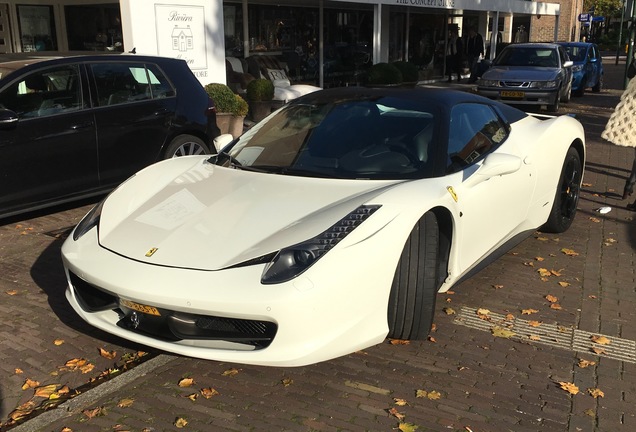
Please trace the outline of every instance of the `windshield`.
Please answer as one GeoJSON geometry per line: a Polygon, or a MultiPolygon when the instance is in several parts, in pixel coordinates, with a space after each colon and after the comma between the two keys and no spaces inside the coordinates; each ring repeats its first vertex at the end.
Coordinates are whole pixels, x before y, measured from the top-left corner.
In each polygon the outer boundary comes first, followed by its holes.
{"type": "Polygon", "coordinates": [[[508,47],[495,59],[494,64],[498,66],[522,66],[545,67],[549,67],[554,68],[558,67],[557,50],[547,47],[508,47]]]}
{"type": "Polygon", "coordinates": [[[587,51],[585,47],[573,46],[566,46],[563,48],[565,48],[567,52],[570,59],[575,62],[581,62],[585,60],[586,58],[587,51]]]}
{"type": "Polygon", "coordinates": [[[283,174],[319,177],[343,178],[394,179],[431,177],[432,168],[428,164],[434,133],[434,116],[432,110],[428,109],[420,102],[392,97],[372,99],[321,102],[316,104],[290,103],[264,122],[258,124],[239,139],[228,151],[227,158],[217,157],[217,163],[233,162],[238,168],[283,174]]]}

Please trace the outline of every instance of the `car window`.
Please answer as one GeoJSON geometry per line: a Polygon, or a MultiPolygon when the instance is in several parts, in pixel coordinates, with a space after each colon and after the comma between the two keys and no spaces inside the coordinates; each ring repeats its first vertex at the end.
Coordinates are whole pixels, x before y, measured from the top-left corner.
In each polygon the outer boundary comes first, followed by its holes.
{"type": "Polygon", "coordinates": [[[65,65],[36,71],[27,75],[11,85],[0,94],[0,104],[5,108],[15,111],[19,117],[26,118],[39,117],[80,110],[84,106],[82,97],[78,65],[65,65]]]}
{"type": "Polygon", "coordinates": [[[433,177],[437,172],[432,162],[435,145],[435,116],[430,108],[421,103],[395,98],[386,97],[375,99],[365,99],[343,102],[337,101],[325,101],[313,104],[293,103],[286,106],[266,122],[254,127],[240,138],[229,153],[245,168],[260,169],[282,174],[324,177],[384,179],[433,177]]]}
{"type": "Polygon", "coordinates": [[[508,137],[508,131],[504,124],[489,105],[470,103],[465,103],[453,107],[450,119],[449,140],[447,154],[447,172],[453,172],[458,171],[480,159],[484,155],[500,145],[508,137]]]}
{"type": "Polygon", "coordinates": [[[174,96],[174,89],[156,65],[150,65],[126,63],[104,63],[92,64],[91,66],[97,89],[97,106],[107,106],[153,99],[174,96]]]}
{"type": "Polygon", "coordinates": [[[550,67],[558,67],[558,62],[557,55],[554,49],[550,48],[536,47],[512,47],[512,46],[505,49],[495,61],[495,64],[501,66],[527,66],[550,67]]]}

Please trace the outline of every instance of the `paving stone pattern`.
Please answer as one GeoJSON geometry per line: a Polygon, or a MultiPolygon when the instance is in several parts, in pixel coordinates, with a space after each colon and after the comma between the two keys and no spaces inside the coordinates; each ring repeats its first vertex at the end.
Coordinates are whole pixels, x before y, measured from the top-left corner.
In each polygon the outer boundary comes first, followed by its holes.
{"type": "Polygon", "coordinates": [[[59,255],[65,229],[77,223],[90,203],[0,224],[0,369],[0,421],[2,430],[60,432],[66,427],[76,431],[394,431],[402,422],[417,426],[419,431],[632,431],[636,429],[636,364],[594,353],[586,344],[571,349],[549,341],[555,334],[539,331],[540,326],[605,336],[610,340],[636,341],[635,213],[629,212],[620,196],[632,159],[633,151],[603,142],[599,135],[621,93],[623,64],[606,61],[606,89],[597,94],[591,92],[561,107],[564,112],[574,112],[586,127],[588,159],[578,216],[569,232],[559,235],[537,233],[450,293],[439,295],[432,340],[395,345],[387,342],[335,360],[299,368],[272,368],[206,361],[153,352],[89,327],[75,315],[64,299],[65,281],[59,255]],[[76,398],[12,427],[8,415],[30,399],[43,408],[46,398],[34,397],[34,388],[21,389],[28,379],[81,392],[76,398]],[[461,311],[487,309],[492,316],[525,323],[514,337],[496,337],[491,329],[470,328],[456,321],[461,311]],[[125,357],[145,349],[150,360],[90,389],[86,384],[105,371],[123,368],[125,357]],[[72,359],[85,359],[95,367],[85,373],[65,365],[72,359]],[[561,388],[560,382],[576,384],[581,391],[574,396],[561,388]],[[544,340],[530,339],[529,322],[539,323],[536,336],[544,340]],[[98,349],[117,352],[113,360],[101,356],[98,349]],[[182,378],[193,378],[193,386],[179,387],[182,378]],[[202,388],[219,392],[208,399],[201,394],[202,388]],[[600,389],[605,396],[594,398],[587,389],[600,389]],[[607,215],[594,211],[603,206],[613,207],[607,215]],[[87,412],[100,407],[101,415],[89,418],[87,412]],[[188,423],[180,429],[175,423],[180,417],[188,423]],[[581,368],[581,358],[594,363],[581,368]],[[552,273],[541,277],[541,267],[552,273]]]}

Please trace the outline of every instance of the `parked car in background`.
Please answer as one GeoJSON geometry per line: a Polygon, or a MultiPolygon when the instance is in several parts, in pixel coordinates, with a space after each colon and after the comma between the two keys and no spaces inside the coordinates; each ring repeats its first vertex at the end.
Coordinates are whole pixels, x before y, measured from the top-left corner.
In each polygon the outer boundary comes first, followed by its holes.
{"type": "Polygon", "coordinates": [[[572,67],[573,74],[572,83],[572,93],[576,96],[582,96],[587,88],[591,88],[593,92],[600,92],[603,86],[603,75],[604,73],[601,54],[597,45],[592,43],[580,42],[564,42],[559,44],[565,48],[570,58],[574,64],[572,67]]]}
{"type": "Polygon", "coordinates": [[[126,339],[180,354],[222,361],[279,366],[299,366],[340,356],[382,342],[386,336],[399,339],[426,339],[430,331],[438,292],[445,292],[539,228],[551,232],[565,232],[575,217],[585,161],[585,137],[582,125],[569,115],[540,120],[515,108],[466,92],[446,89],[342,87],[315,92],[293,100],[223,148],[217,155],[170,159],[143,169],[90,211],[63,244],[62,256],[68,282],[66,297],[80,317],[96,327],[126,339]]]}
{"type": "Polygon", "coordinates": [[[147,56],[113,54],[109,55],[77,56],[54,58],[22,58],[0,63],[0,218],[108,192],[138,170],[159,160],[182,155],[211,153],[214,138],[219,135],[213,103],[184,60],[147,56]]]}
{"type": "Polygon", "coordinates": [[[507,46],[501,52],[493,61],[492,67],[485,71],[477,83],[477,91],[480,95],[514,105],[523,105],[546,106],[549,111],[557,112],[561,102],[569,102],[572,89],[572,69],[573,63],[569,58],[563,46],[551,43],[521,43],[507,46]]]}

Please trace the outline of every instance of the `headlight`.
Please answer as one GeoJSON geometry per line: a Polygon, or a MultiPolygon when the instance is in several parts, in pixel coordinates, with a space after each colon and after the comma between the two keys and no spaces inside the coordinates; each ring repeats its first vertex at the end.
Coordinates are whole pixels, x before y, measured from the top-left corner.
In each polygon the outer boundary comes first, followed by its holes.
{"type": "Polygon", "coordinates": [[[574,72],[578,72],[583,70],[583,65],[579,64],[580,65],[573,65],[572,67],[572,71],[574,72]]]}
{"type": "Polygon", "coordinates": [[[321,234],[307,241],[280,250],[265,268],[260,283],[267,284],[272,284],[286,282],[301,274],[349,234],[379,208],[379,205],[362,205],[321,234]]]}
{"type": "Polygon", "coordinates": [[[556,88],[557,86],[557,81],[536,81],[531,83],[530,87],[532,88],[545,89],[549,89],[556,88]]]}
{"type": "Polygon", "coordinates": [[[104,199],[89,211],[83,219],[78,224],[73,232],[73,240],[77,241],[80,238],[94,227],[98,225],[100,218],[103,206],[105,199],[104,199]]]}
{"type": "Polygon", "coordinates": [[[500,85],[498,80],[492,80],[480,79],[478,82],[478,86],[489,87],[499,87],[500,85]]]}

